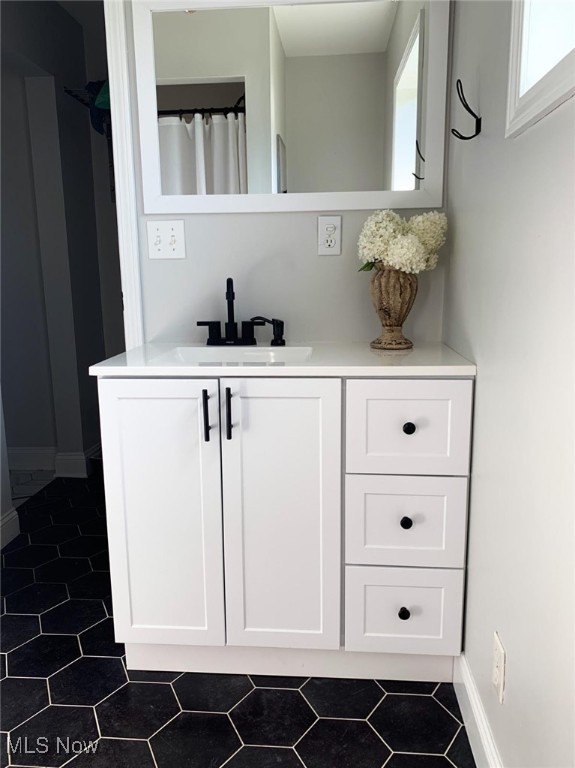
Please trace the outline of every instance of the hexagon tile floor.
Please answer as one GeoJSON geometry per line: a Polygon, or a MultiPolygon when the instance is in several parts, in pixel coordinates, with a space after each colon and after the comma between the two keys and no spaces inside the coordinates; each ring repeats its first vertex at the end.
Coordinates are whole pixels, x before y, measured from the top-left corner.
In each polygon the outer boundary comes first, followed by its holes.
{"type": "Polygon", "coordinates": [[[476,768],[451,684],[412,682],[125,671],[123,646],[114,642],[103,489],[98,477],[87,480],[56,479],[19,508],[22,533],[2,551],[1,716],[1,765],[52,768],[67,765],[80,768],[352,768],[476,768]]]}

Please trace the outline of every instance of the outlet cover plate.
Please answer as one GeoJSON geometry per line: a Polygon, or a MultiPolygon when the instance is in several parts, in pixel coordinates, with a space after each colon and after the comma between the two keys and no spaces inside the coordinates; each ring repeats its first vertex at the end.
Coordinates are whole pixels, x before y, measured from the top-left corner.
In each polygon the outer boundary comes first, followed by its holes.
{"type": "Polygon", "coordinates": [[[341,242],[342,220],[342,216],[318,216],[318,255],[323,256],[334,256],[341,255],[341,242]]]}
{"type": "Polygon", "coordinates": [[[186,259],[185,249],[184,220],[168,220],[162,221],[158,220],[150,221],[147,221],[148,249],[149,259],[186,259]]]}

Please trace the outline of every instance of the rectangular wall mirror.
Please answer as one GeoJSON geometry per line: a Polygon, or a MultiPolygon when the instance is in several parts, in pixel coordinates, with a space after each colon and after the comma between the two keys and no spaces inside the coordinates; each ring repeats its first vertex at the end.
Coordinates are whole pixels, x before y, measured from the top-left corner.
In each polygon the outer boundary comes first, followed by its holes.
{"type": "Polygon", "coordinates": [[[140,140],[145,213],[252,212],[437,207],[442,204],[449,13],[449,0],[340,0],[323,3],[301,0],[296,5],[279,0],[262,7],[259,0],[138,0],[132,4],[140,140]]]}

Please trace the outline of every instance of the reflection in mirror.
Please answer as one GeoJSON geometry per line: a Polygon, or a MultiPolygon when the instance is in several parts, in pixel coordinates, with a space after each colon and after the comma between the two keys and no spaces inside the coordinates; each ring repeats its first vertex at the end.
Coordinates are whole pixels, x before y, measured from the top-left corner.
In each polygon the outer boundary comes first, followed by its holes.
{"type": "Polygon", "coordinates": [[[415,0],[364,2],[166,12],[152,13],[162,193],[166,195],[371,191],[391,189],[414,190],[424,174],[416,149],[416,139],[425,157],[424,114],[425,52],[422,8],[428,4],[415,0]]]}

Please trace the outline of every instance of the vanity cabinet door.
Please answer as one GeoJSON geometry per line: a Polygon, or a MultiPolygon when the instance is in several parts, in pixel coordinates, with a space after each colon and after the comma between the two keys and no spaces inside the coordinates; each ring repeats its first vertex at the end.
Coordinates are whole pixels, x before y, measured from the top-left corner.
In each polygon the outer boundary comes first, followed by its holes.
{"type": "Polygon", "coordinates": [[[107,511],[116,639],[125,642],[216,645],[225,644],[221,503],[221,478],[218,381],[214,380],[184,380],[102,379],[99,384],[107,511]],[[208,425],[204,421],[204,404],[208,410],[208,425]],[[212,426],[206,436],[205,426],[212,426]]]}
{"type": "Polygon", "coordinates": [[[335,649],[340,647],[341,493],[341,380],[330,379],[258,379],[221,380],[222,417],[222,440],[227,641],[229,645],[335,649]]]}

